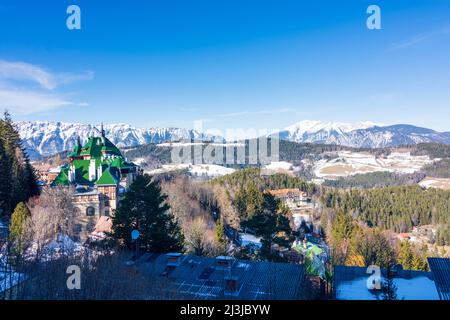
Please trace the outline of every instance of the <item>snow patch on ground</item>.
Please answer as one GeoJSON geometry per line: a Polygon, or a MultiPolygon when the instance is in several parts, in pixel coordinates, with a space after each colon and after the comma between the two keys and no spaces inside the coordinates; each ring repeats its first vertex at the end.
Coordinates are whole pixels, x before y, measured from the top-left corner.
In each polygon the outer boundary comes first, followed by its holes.
{"type": "MultiPolygon", "coordinates": [[[[394,279],[394,282],[397,287],[396,293],[398,300],[439,300],[439,298],[434,282],[425,276],[409,279],[399,278],[394,279]]],[[[377,300],[382,299],[381,295],[377,295],[367,289],[367,277],[363,277],[350,281],[344,281],[337,286],[336,291],[336,298],[340,300],[377,300]]]]}
{"type": "Polygon", "coordinates": [[[446,190],[450,190],[450,179],[448,178],[439,178],[427,177],[419,183],[420,186],[424,188],[436,188],[446,190]]]}
{"type": "Polygon", "coordinates": [[[216,177],[226,175],[235,172],[235,169],[213,164],[177,164],[175,165],[164,165],[160,168],[146,171],[150,175],[163,173],[180,170],[186,170],[192,175],[197,176],[216,177]]]}
{"type": "Polygon", "coordinates": [[[314,167],[314,173],[318,178],[335,179],[341,177],[346,177],[358,174],[387,171],[388,172],[409,173],[413,173],[419,170],[425,165],[434,162],[427,156],[413,156],[408,152],[394,152],[386,157],[377,157],[368,153],[356,153],[348,151],[343,151],[338,153],[338,157],[333,159],[323,159],[318,161],[314,167]]]}
{"type": "Polygon", "coordinates": [[[293,165],[291,163],[283,161],[279,161],[277,162],[271,162],[271,163],[264,166],[265,169],[272,170],[291,170],[293,169],[293,165]]]}

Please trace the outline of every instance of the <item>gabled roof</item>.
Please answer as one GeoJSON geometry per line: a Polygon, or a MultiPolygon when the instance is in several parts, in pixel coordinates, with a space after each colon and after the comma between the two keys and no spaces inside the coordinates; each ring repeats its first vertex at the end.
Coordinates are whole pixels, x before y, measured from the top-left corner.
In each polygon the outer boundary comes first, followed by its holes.
{"type": "Polygon", "coordinates": [[[98,137],[92,137],[88,139],[88,141],[81,149],[80,155],[89,155],[92,157],[101,157],[101,149],[103,144],[102,142],[102,138],[98,137]]]}
{"type": "Polygon", "coordinates": [[[55,186],[70,185],[70,182],[68,176],[68,168],[63,168],[58,175],[54,180],[51,184],[55,186]]]}
{"type": "Polygon", "coordinates": [[[116,155],[122,157],[122,155],[120,151],[110,140],[105,137],[104,136],[104,141],[103,145],[101,149],[102,152],[116,155]]]}
{"type": "MultiPolygon", "coordinates": [[[[101,137],[90,137],[83,147],[79,140],[70,154],[71,162],[70,166],[75,167],[75,179],[72,183],[91,186],[95,183],[97,185],[117,185],[120,178],[120,171],[126,172],[129,169],[133,169],[136,165],[127,161],[122,155],[119,149],[109,140],[104,135],[103,129],[101,137]],[[100,166],[102,173],[101,177],[97,177],[97,181],[90,181],[89,176],[89,168],[93,160],[95,163],[96,175],[100,166]],[[88,156],[86,160],[82,158],[88,156]]],[[[53,185],[70,185],[69,176],[70,167],[67,166],[61,170],[53,185]]]]}
{"type": "Polygon", "coordinates": [[[434,258],[428,257],[428,263],[434,278],[435,283],[439,296],[441,300],[450,300],[450,258],[434,258]]]}
{"type": "Polygon", "coordinates": [[[302,289],[304,281],[304,267],[300,264],[265,262],[246,260],[237,260],[231,257],[223,257],[213,258],[198,256],[184,256],[179,257],[172,254],[145,253],[139,260],[149,272],[149,276],[164,278],[168,285],[160,290],[166,290],[176,299],[186,299],[191,300],[195,299],[210,300],[224,299],[231,300],[286,300],[301,299],[303,295],[302,289]],[[227,278],[233,278],[236,282],[236,290],[234,294],[227,293],[227,278]],[[232,262],[224,266],[218,262],[223,260],[232,262]],[[171,263],[173,258],[178,258],[178,264],[171,263]]]}
{"type": "Polygon", "coordinates": [[[118,180],[111,172],[110,168],[107,168],[103,173],[101,177],[97,180],[96,185],[116,185],[118,184],[118,180]]]}

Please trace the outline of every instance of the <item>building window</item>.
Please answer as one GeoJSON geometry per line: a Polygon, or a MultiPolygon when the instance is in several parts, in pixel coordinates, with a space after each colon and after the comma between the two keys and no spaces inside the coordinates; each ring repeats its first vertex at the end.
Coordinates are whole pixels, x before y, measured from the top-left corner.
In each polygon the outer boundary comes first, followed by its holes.
{"type": "Polygon", "coordinates": [[[89,206],[86,210],[86,215],[89,216],[94,216],[95,214],[95,208],[94,208],[90,206],[90,208],[89,206]]]}
{"type": "Polygon", "coordinates": [[[81,210],[77,207],[75,207],[74,210],[74,214],[75,216],[79,216],[81,214],[81,210]]]}

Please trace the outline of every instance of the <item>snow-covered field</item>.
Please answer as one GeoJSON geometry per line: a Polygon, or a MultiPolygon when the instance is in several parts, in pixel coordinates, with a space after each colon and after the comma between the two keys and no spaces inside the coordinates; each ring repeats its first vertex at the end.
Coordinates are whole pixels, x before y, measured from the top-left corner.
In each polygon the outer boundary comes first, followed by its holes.
{"type": "Polygon", "coordinates": [[[291,163],[283,161],[279,161],[277,162],[272,162],[264,166],[265,169],[272,170],[292,170],[293,167],[291,163]]]}
{"type": "Polygon", "coordinates": [[[178,164],[174,165],[164,165],[160,168],[146,171],[149,175],[181,170],[187,170],[191,175],[205,177],[216,177],[226,175],[235,172],[235,169],[229,168],[223,166],[211,164],[178,164]]]}
{"type": "MultiPolygon", "coordinates": [[[[410,279],[399,278],[395,278],[394,282],[397,287],[396,293],[398,300],[439,300],[439,298],[434,282],[424,275],[419,277],[414,277],[410,279]]],[[[380,295],[377,295],[367,289],[367,281],[368,277],[362,277],[351,281],[345,281],[339,284],[336,290],[336,298],[340,300],[378,300],[382,298],[380,295]]]]}
{"type": "Polygon", "coordinates": [[[422,187],[427,188],[436,188],[446,190],[450,190],[450,179],[448,178],[439,178],[427,177],[418,184],[422,187]]]}
{"type": "Polygon", "coordinates": [[[434,162],[427,156],[413,156],[408,152],[394,152],[386,157],[377,157],[368,153],[356,153],[348,151],[343,151],[338,153],[338,157],[330,160],[323,159],[318,161],[314,167],[314,172],[316,176],[320,178],[333,179],[359,174],[387,171],[389,172],[408,173],[412,173],[418,171],[425,165],[434,162]]]}

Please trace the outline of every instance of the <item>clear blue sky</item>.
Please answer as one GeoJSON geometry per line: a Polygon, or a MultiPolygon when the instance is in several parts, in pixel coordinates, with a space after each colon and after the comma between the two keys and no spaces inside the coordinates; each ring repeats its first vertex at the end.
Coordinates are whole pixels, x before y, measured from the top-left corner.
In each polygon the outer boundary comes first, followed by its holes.
{"type": "Polygon", "coordinates": [[[207,128],[282,128],[300,120],[347,121],[372,121],[386,123],[410,123],[450,132],[450,4],[448,0],[330,1],[272,0],[155,0],[151,1],[49,0],[1,0],[0,5],[0,108],[7,106],[16,120],[52,120],[87,123],[124,122],[143,127],[158,126],[192,127],[194,120],[203,119],[207,128]],[[366,25],[366,8],[371,4],[380,5],[382,12],[382,30],[367,30],[366,25]],[[66,9],[72,3],[81,7],[82,30],[69,31],[66,27],[66,9]]]}

